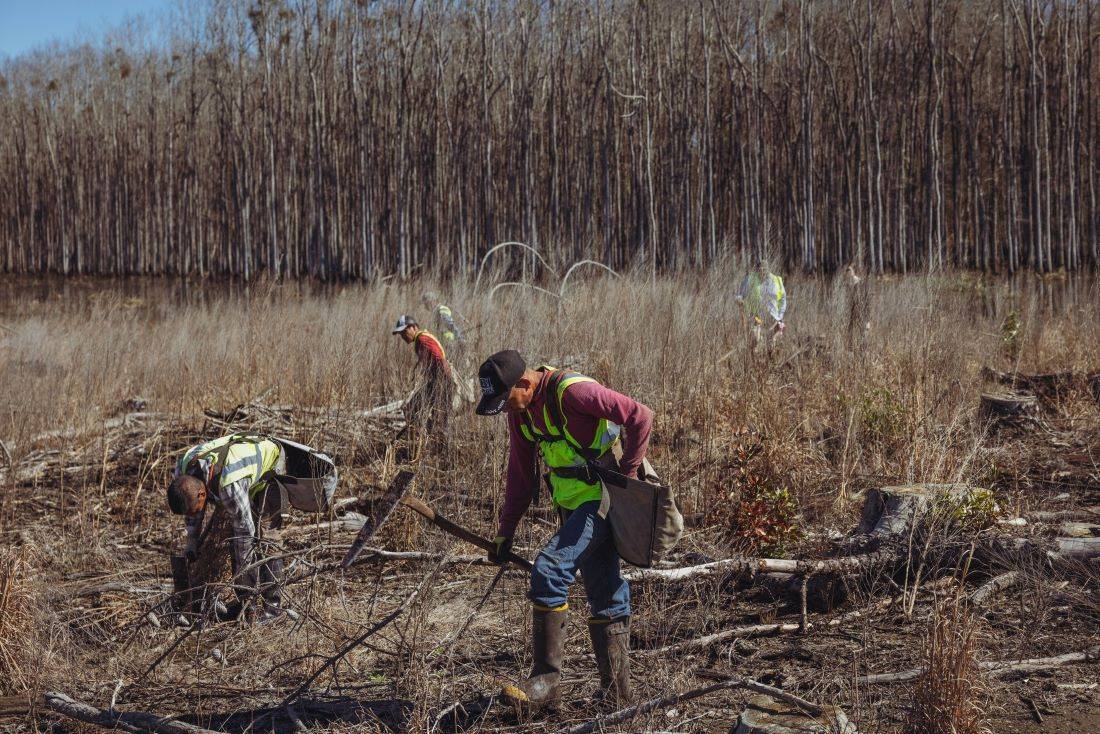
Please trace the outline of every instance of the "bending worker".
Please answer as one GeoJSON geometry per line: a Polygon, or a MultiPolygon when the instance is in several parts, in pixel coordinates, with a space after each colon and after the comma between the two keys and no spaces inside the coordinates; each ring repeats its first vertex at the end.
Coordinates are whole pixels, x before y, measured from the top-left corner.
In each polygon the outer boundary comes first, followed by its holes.
{"type": "Polygon", "coordinates": [[[760,341],[765,322],[765,316],[769,316],[774,324],[768,329],[768,347],[785,329],[784,316],[788,305],[788,301],[782,278],[771,272],[767,262],[761,258],[756,259],[754,269],[744,276],[736,295],[737,302],[742,304],[745,318],[750,322],[752,343],[754,350],[760,341]]]}
{"type": "Polygon", "coordinates": [[[440,302],[437,294],[433,292],[425,292],[423,296],[423,304],[435,314],[436,325],[442,340],[449,348],[465,342],[464,338],[455,321],[453,313],[450,307],[440,302]]]}
{"type": "Polygon", "coordinates": [[[416,319],[407,315],[401,315],[392,331],[393,335],[398,333],[406,343],[413,345],[417,360],[420,382],[416,390],[407,402],[405,408],[406,416],[410,422],[427,429],[446,431],[454,394],[453,372],[442,344],[435,336],[420,327],[416,319]]]}
{"type": "Polygon", "coordinates": [[[631,698],[629,651],[630,590],[620,574],[620,561],[607,519],[600,515],[601,485],[588,466],[589,461],[635,478],[643,464],[654,416],[649,408],[580,374],[546,367],[531,370],[515,350],[494,353],[479,369],[482,398],[475,412],[489,416],[506,410],[510,437],[505,496],[490,561],[503,562],[518,523],[537,491],[536,446],[549,472],[547,476],[562,525],[534,562],[531,578],[533,670],[525,682],[505,687],[503,694],[518,703],[555,704],[559,698],[568,591],[580,570],[591,612],[588,627],[600,677],[601,697],[626,702],[631,698]],[[625,431],[618,461],[611,449],[619,440],[621,431],[625,431]]]}
{"type": "MultiPolygon", "coordinates": [[[[256,566],[256,561],[263,556],[260,540],[278,538],[283,508],[281,487],[274,479],[277,473],[286,473],[282,447],[272,439],[256,436],[229,435],[192,447],[179,459],[167,492],[167,500],[172,513],[186,516],[187,543],[186,552],[187,560],[193,563],[202,549],[204,515],[211,502],[228,519],[234,587],[242,606],[261,619],[273,618],[281,611],[280,585],[283,568],[282,559],[274,559],[256,566]],[[248,604],[258,591],[263,604],[258,610],[248,604]],[[265,517],[269,528],[261,529],[265,517]]],[[[205,538],[206,542],[219,542],[225,538],[205,538]]]]}

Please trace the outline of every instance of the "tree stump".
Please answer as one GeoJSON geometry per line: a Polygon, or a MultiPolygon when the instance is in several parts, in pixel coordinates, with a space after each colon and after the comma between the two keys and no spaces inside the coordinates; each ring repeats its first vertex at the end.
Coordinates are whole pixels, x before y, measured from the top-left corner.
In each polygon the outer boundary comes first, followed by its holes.
{"type": "Polygon", "coordinates": [[[1037,417],[1037,398],[1033,395],[1028,395],[1017,393],[982,393],[980,399],[979,414],[979,420],[984,423],[991,423],[996,426],[1018,425],[1027,419],[1037,417]]]}
{"type": "Polygon", "coordinates": [[[919,523],[933,507],[935,501],[960,503],[974,489],[964,484],[917,484],[870,489],[865,494],[860,523],[854,535],[872,538],[879,543],[900,540],[908,536],[915,525],[919,523]]]}
{"type": "Polygon", "coordinates": [[[738,722],[731,734],[833,734],[837,732],[841,734],[858,734],[856,728],[847,718],[843,711],[837,707],[826,707],[825,713],[820,717],[816,718],[809,716],[793,705],[779,701],[767,695],[759,695],[750,699],[747,708],[738,718],[738,722]]]}

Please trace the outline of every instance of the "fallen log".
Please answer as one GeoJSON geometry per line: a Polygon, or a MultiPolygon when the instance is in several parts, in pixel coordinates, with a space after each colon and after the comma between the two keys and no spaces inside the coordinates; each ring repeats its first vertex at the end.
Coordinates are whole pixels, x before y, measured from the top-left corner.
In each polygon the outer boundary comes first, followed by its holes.
{"type": "Polygon", "coordinates": [[[975,489],[966,484],[918,484],[871,489],[865,494],[860,523],[851,537],[842,544],[842,549],[857,549],[857,554],[833,558],[796,560],[746,557],[735,557],[688,567],[669,569],[632,569],[623,574],[627,581],[653,581],[676,582],[736,574],[785,573],[805,576],[832,573],[861,572],[896,561],[904,556],[908,538],[913,531],[938,505],[960,503],[975,489]]]}
{"type": "Polygon", "coordinates": [[[993,596],[1000,592],[1010,588],[1017,584],[1019,580],[1019,573],[1016,571],[1010,571],[990,579],[983,584],[970,595],[970,602],[976,606],[981,606],[993,596]]]}
{"type": "Polygon", "coordinates": [[[688,567],[668,569],[631,569],[623,574],[624,579],[631,581],[656,581],[675,582],[735,574],[781,573],[802,575],[846,571],[861,571],[897,557],[894,552],[876,552],[860,555],[829,559],[801,560],[743,557],[736,557],[688,567]]]}
{"type": "MultiPolygon", "coordinates": [[[[979,667],[990,675],[996,677],[1012,673],[1036,672],[1081,662],[1094,662],[1100,659],[1100,644],[1082,651],[1067,653],[1053,657],[980,662],[979,667]]],[[[869,685],[910,681],[916,679],[926,671],[924,667],[893,673],[887,673],[858,676],[857,683],[869,685]]]]}
{"type": "Polygon", "coordinates": [[[406,401],[405,399],[401,399],[370,409],[358,411],[354,413],[354,417],[362,419],[369,418],[378,417],[389,414],[397,414],[406,401]]]}
{"type": "MultiPolygon", "coordinates": [[[[663,655],[707,648],[716,644],[738,639],[768,636],[799,631],[800,623],[774,623],[770,624],[747,625],[723,630],[718,632],[666,646],[647,652],[663,655]]],[[[807,627],[814,626],[810,623],[807,627]]]]}
{"type": "Polygon", "coordinates": [[[987,541],[982,553],[995,557],[999,556],[1008,557],[1023,555],[1040,555],[1053,562],[1068,563],[1087,563],[1100,557],[1100,537],[1068,538],[1061,537],[1057,538],[994,538],[987,541]]]}
{"type": "Polygon", "coordinates": [[[335,532],[346,531],[359,531],[369,520],[366,516],[354,511],[349,511],[334,520],[289,527],[283,530],[283,538],[304,534],[311,531],[320,531],[331,530],[335,532]]]}
{"type": "Polygon", "coordinates": [[[65,694],[58,692],[46,692],[44,696],[45,705],[52,710],[67,717],[109,729],[119,729],[129,732],[153,732],[157,734],[218,734],[213,730],[207,729],[171,718],[145,712],[122,712],[101,709],[73,699],[65,694]]]}
{"type": "Polygon", "coordinates": [[[1062,537],[1071,538],[1087,538],[1100,537],[1100,525],[1084,522],[1080,522],[1066,521],[1061,524],[1058,531],[1062,537]]]}
{"type": "Polygon", "coordinates": [[[1027,518],[1036,522],[1045,522],[1072,521],[1079,520],[1083,518],[1095,518],[1100,517],[1100,507],[1096,506],[1091,506],[1078,509],[1059,510],[1051,511],[1039,511],[1028,513],[1027,518]]]}
{"type": "Polygon", "coordinates": [[[422,551],[392,551],[375,548],[364,548],[354,565],[374,561],[435,561],[445,565],[472,564],[478,565],[495,566],[492,562],[488,561],[484,554],[472,555],[455,555],[422,551]]]}
{"type": "Polygon", "coordinates": [[[568,729],[560,730],[558,734],[589,734],[609,726],[627,721],[641,715],[686,701],[695,699],[722,690],[737,688],[742,688],[769,695],[798,707],[813,716],[819,716],[826,710],[820,706],[803,698],[751,679],[736,677],[730,677],[714,684],[674,695],[656,698],[598,717],[587,723],[568,729]]]}
{"type": "Polygon", "coordinates": [[[143,595],[167,593],[172,591],[172,586],[168,584],[163,584],[155,588],[144,588],[125,582],[108,582],[91,586],[53,588],[47,595],[48,601],[57,601],[68,598],[76,598],[96,595],[106,593],[122,593],[136,595],[143,595]]]}
{"type": "Polygon", "coordinates": [[[1022,673],[1040,671],[1081,662],[1093,662],[1100,661],[1100,644],[1082,651],[1066,653],[1061,655],[1042,658],[1021,659],[980,663],[981,667],[995,677],[1012,673],[1022,673]]]}

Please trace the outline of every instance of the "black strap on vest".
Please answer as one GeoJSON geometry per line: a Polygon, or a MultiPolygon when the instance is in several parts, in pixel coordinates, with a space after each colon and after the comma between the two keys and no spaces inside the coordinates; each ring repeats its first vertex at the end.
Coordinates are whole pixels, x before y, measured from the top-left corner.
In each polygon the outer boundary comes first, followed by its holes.
{"type": "MultiPolygon", "coordinates": [[[[566,431],[559,390],[561,382],[566,379],[567,371],[558,369],[547,374],[545,387],[546,393],[545,402],[550,421],[547,430],[553,427],[558,431],[559,436],[553,437],[536,431],[528,411],[521,412],[521,419],[536,442],[543,440],[551,442],[564,440],[579,454],[585,459],[586,464],[575,467],[550,468],[543,478],[551,495],[553,490],[550,480],[550,474],[569,479],[578,479],[593,485],[600,480],[596,463],[601,456],[596,450],[583,447],[572,440],[566,431]]],[[[539,503],[537,483],[533,499],[535,506],[539,503]]]]}
{"type": "MultiPolygon", "coordinates": [[[[547,427],[548,432],[552,426],[559,432],[557,437],[545,436],[544,440],[550,442],[563,440],[570,444],[576,452],[590,462],[599,458],[599,453],[593,449],[582,447],[571,438],[565,429],[565,421],[563,415],[559,390],[560,384],[566,377],[566,371],[558,369],[547,374],[545,388],[547,395],[545,399],[546,406],[551,422],[547,427]]],[[[538,441],[543,434],[535,430],[528,411],[525,410],[520,416],[532,436],[538,441]]]]}

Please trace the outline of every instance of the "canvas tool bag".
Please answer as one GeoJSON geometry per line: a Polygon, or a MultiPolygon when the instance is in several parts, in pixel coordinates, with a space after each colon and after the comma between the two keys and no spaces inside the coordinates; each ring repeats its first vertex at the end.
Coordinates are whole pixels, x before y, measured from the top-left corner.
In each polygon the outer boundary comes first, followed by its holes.
{"type": "Polygon", "coordinates": [[[683,532],[683,518],[676,505],[673,489],[658,482],[648,462],[644,461],[637,480],[603,466],[594,465],[594,469],[601,481],[603,492],[599,514],[608,519],[617,551],[623,560],[637,567],[648,568],[668,555],[678,542],[683,532]]]}
{"type": "MultiPolygon", "coordinates": [[[[675,547],[683,533],[683,517],[676,505],[673,489],[660,483],[648,460],[644,460],[638,471],[639,479],[628,477],[612,469],[608,465],[618,466],[618,460],[621,456],[621,446],[617,443],[598,458],[591,449],[586,449],[576,444],[565,430],[560,405],[553,396],[558,393],[557,386],[564,373],[556,370],[550,379],[547,406],[553,420],[576,451],[588,461],[585,470],[602,484],[602,495],[599,515],[608,519],[617,553],[625,562],[646,569],[665,557],[675,547]]],[[[565,470],[556,470],[560,474],[565,474],[565,470]]]]}
{"type": "Polygon", "coordinates": [[[283,488],[290,504],[297,509],[306,512],[328,512],[338,483],[338,471],[332,459],[325,454],[299,443],[280,438],[273,438],[283,449],[285,460],[285,473],[277,473],[274,480],[283,488]]]}

